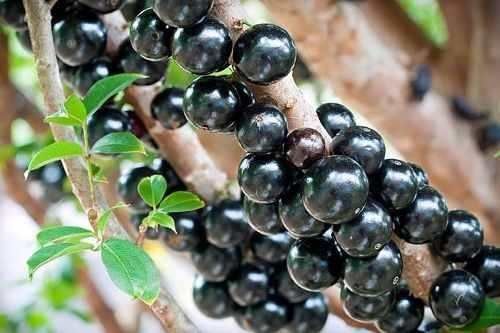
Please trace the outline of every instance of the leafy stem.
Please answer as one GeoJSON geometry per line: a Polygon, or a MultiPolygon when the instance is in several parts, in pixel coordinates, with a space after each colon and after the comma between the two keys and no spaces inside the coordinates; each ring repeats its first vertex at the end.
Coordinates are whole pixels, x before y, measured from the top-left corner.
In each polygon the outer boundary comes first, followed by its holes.
{"type": "MultiPolygon", "coordinates": [[[[84,152],[84,158],[86,162],[87,173],[89,186],[91,205],[93,209],[95,206],[95,186],[93,178],[92,169],[91,157],[89,145],[88,127],[85,121],[82,125],[83,138],[84,152]]],[[[95,224],[90,221],[92,225],[95,224]]],[[[90,218],[89,216],[89,220],[91,220],[90,218]]]]}

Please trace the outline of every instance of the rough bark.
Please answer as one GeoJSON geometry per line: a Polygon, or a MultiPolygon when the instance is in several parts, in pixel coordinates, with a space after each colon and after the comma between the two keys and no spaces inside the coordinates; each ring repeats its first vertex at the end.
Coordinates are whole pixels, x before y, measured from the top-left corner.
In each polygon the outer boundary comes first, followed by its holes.
{"type": "MultiPolygon", "coordinates": [[[[28,23],[32,41],[38,76],[46,107],[45,114],[50,114],[58,111],[65,99],[57,64],[51,29],[51,22],[50,5],[42,0],[24,0],[28,23]]],[[[73,191],[86,211],[97,208],[101,212],[108,207],[101,193],[97,190],[95,206],[90,194],[91,193],[87,179],[87,173],[83,160],[77,157],[77,159],[65,160],[63,164],[73,187],[73,191]]],[[[150,308],[168,332],[198,332],[198,330],[186,316],[172,297],[163,290],[161,295],[150,308]]],[[[55,140],[76,141],[76,136],[73,130],[58,126],[50,126],[55,140]]],[[[114,217],[109,222],[108,233],[117,237],[130,239],[130,237],[114,217]]]]}

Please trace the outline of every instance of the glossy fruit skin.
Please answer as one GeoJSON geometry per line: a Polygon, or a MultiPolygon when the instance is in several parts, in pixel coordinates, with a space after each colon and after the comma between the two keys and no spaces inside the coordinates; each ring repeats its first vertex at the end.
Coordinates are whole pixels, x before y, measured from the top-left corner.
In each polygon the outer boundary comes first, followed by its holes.
{"type": "Polygon", "coordinates": [[[167,191],[167,195],[173,192],[178,191],[186,190],[186,186],[166,159],[157,158],[153,162],[151,166],[156,173],[160,174],[164,177],[167,182],[168,186],[167,191]]]}
{"type": "Polygon", "coordinates": [[[129,33],[130,42],[135,51],[144,58],[151,61],[158,61],[168,58],[171,54],[171,44],[175,30],[174,28],[170,27],[160,20],[160,19],[150,7],[140,13],[130,24],[129,33]]]}
{"type": "Polygon", "coordinates": [[[421,188],[427,185],[429,185],[429,179],[426,171],[419,166],[419,165],[412,163],[408,163],[412,168],[414,172],[417,179],[418,188],[420,189],[421,188]]]}
{"type": "Polygon", "coordinates": [[[396,296],[396,292],[393,290],[378,296],[364,296],[354,293],[347,288],[343,287],[341,295],[343,303],[343,308],[347,315],[353,319],[360,322],[370,322],[381,318],[387,314],[395,302],[396,296]]]}
{"type": "Polygon", "coordinates": [[[298,128],[289,133],[285,141],[284,148],[284,153],[290,163],[296,167],[302,169],[307,169],[315,162],[325,156],[326,152],[326,147],[325,142],[321,134],[317,130],[310,128],[298,128]]]}
{"type": "Polygon", "coordinates": [[[483,151],[487,151],[491,149],[497,148],[500,144],[500,123],[492,121],[481,127],[478,131],[478,135],[477,139],[479,147],[483,151]]]}
{"type": "Polygon", "coordinates": [[[278,295],[282,297],[291,303],[299,303],[305,301],[309,297],[314,294],[303,289],[296,284],[291,277],[286,267],[281,267],[276,273],[272,275],[275,284],[275,288],[278,295]]]}
{"type": "Polygon", "coordinates": [[[278,205],[275,203],[266,204],[262,203],[258,203],[250,200],[245,196],[243,200],[243,205],[246,218],[247,221],[252,228],[254,230],[261,234],[266,235],[271,235],[279,233],[284,231],[280,218],[278,214],[278,205]]]}
{"type": "Polygon", "coordinates": [[[158,120],[165,129],[176,129],[182,127],[187,121],[183,111],[184,90],[183,89],[172,87],[174,88],[167,88],[155,96],[151,105],[151,112],[154,118],[158,120]]]}
{"type": "Polygon", "coordinates": [[[211,132],[229,132],[233,130],[235,122],[240,113],[238,108],[239,104],[238,94],[230,82],[220,77],[214,77],[206,76],[196,80],[188,86],[185,92],[183,104],[184,113],[187,119],[195,126],[211,132]]]}
{"type": "Polygon", "coordinates": [[[352,291],[360,295],[371,296],[377,296],[393,290],[400,281],[403,267],[403,262],[401,254],[395,243],[391,241],[387,244],[378,252],[376,256],[368,258],[361,258],[347,257],[345,261],[344,282],[347,287],[352,291]]]}
{"type": "Polygon", "coordinates": [[[320,332],[326,324],[329,312],[325,298],[321,293],[317,293],[307,299],[304,302],[293,305],[293,320],[284,328],[284,332],[289,333],[311,333],[320,332]]]}
{"type": "Polygon", "coordinates": [[[468,261],[464,267],[465,270],[477,276],[480,280],[483,288],[488,297],[500,297],[500,249],[492,246],[483,246],[480,252],[472,260],[468,261]]]}
{"type": "Polygon", "coordinates": [[[385,159],[380,168],[371,178],[370,189],[381,201],[387,208],[394,210],[399,210],[405,208],[411,204],[416,197],[419,186],[419,182],[415,173],[412,167],[403,161],[395,159],[385,159]]]}
{"type": "Polygon", "coordinates": [[[286,30],[272,24],[257,24],[243,32],[234,44],[233,53],[233,62],[239,74],[247,80],[255,84],[266,85],[277,81],[288,75],[294,67],[297,55],[297,51],[293,40],[286,30]]]}
{"type": "Polygon", "coordinates": [[[316,113],[321,123],[325,129],[332,138],[336,136],[336,134],[342,130],[356,125],[353,113],[349,109],[343,105],[338,103],[324,103],[317,108],[316,113]]]}
{"type": "Polygon", "coordinates": [[[56,53],[59,59],[70,66],[78,66],[89,62],[103,53],[106,45],[107,35],[107,28],[98,16],[90,11],[79,11],[70,14],[53,25],[53,34],[56,53]]]}
{"type": "Polygon", "coordinates": [[[478,219],[473,215],[466,211],[460,210],[453,210],[448,213],[448,221],[447,226],[443,234],[433,242],[433,248],[439,255],[451,262],[464,262],[469,260],[479,253],[482,247],[484,237],[482,228],[478,219]]]}
{"type": "Polygon", "coordinates": [[[241,81],[237,79],[230,80],[231,84],[232,83],[234,89],[237,91],[240,103],[240,108],[244,108],[248,107],[256,102],[256,101],[255,97],[253,93],[246,84],[241,81]]]}
{"type": "Polygon", "coordinates": [[[249,331],[257,333],[270,333],[279,331],[282,328],[291,320],[293,310],[289,303],[278,297],[272,296],[263,302],[246,308],[244,311],[243,319],[244,325],[249,331]]]}
{"type": "Polygon", "coordinates": [[[241,251],[237,248],[222,249],[209,244],[202,244],[193,251],[191,253],[191,258],[194,266],[197,270],[206,280],[216,282],[221,282],[226,280],[232,272],[236,271],[240,265],[241,259],[241,251]]]}
{"type": "Polygon", "coordinates": [[[464,97],[460,96],[452,96],[450,102],[452,110],[456,116],[465,120],[470,121],[476,121],[486,119],[488,116],[487,112],[482,112],[474,108],[464,97]]]}
{"type": "Polygon", "coordinates": [[[329,227],[329,225],[315,219],[308,213],[304,207],[302,199],[302,183],[297,183],[287,191],[285,195],[282,196],[279,202],[279,216],[284,227],[294,238],[303,238],[319,236],[329,227]]]}
{"type": "Polygon", "coordinates": [[[293,239],[285,232],[277,234],[268,236],[262,235],[258,233],[253,234],[250,239],[250,246],[255,256],[262,261],[267,262],[272,264],[281,262],[286,260],[288,253],[288,251],[293,241],[293,239]]]}
{"type": "Polygon", "coordinates": [[[204,223],[208,241],[215,246],[223,248],[229,248],[235,246],[244,242],[249,235],[250,231],[246,221],[242,205],[240,201],[227,199],[218,203],[211,208],[206,217],[204,223]]]}
{"type": "Polygon", "coordinates": [[[153,62],[145,59],[135,52],[130,43],[128,40],[123,42],[118,51],[118,54],[116,58],[118,67],[125,73],[140,73],[148,77],[134,81],[134,85],[151,85],[159,81],[164,77],[168,62],[167,60],[153,62]]]}
{"type": "Polygon", "coordinates": [[[369,176],[378,170],[384,160],[385,152],[385,146],[384,141],[380,135],[375,131],[367,127],[361,126],[353,126],[340,131],[333,139],[330,145],[330,152],[333,154],[349,156],[358,162],[364,169],[369,176]]]}
{"type": "Polygon", "coordinates": [[[64,191],[64,184],[66,176],[63,166],[60,162],[54,162],[42,167],[39,171],[38,178],[42,185],[43,189],[43,194],[42,198],[45,202],[50,203],[55,203],[63,199],[65,194],[64,191]]]}
{"type": "Polygon", "coordinates": [[[429,296],[429,304],[436,319],[453,328],[463,327],[473,322],[480,314],[485,298],[485,294],[480,281],[477,277],[470,273],[462,270],[451,270],[440,275],[434,282],[431,288],[429,296]]]}
{"type": "Polygon", "coordinates": [[[123,4],[124,0],[77,0],[81,3],[89,7],[102,14],[110,13],[111,12],[119,9],[122,4],[123,4]]]}
{"type": "Polygon", "coordinates": [[[166,23],[175,27],[189,27],[198,23],[205,19],[213,5],[213,0],[193,0],[189,1],[179,0],[154,0],[153,8],[160,18],[166,23]]]}
{"type": "Polygon", "coordinates": [[[265,271],[254,265],[250,264],[243,264],[230,278],[228,282],[229,293],[234,301],[241,306],[248,306],[256,304],[263,301],[267,298],[270,281],[268,276],[265,271]]]}
{"type": "Polygon", "coordinates": [[[232,46],[232,42],[229,30],[218,20],[211,18],[207,19],[191,27],[177,29],[174,35],[172,43],[172,53],[173,57],[183,68],[192,73],[200,75],[205,75],[222,70],[228,66],[232,46]]]}
{"type": "Polygon", "coordinates": [[[288,166],[283,159],[269,155],[262,155],[248,154],[240,162],[238,173],[238,181],[241,189],[246,196],[251,200],[261,203],[271,203],[276,202],[287,189],[290,181],[289,173],[290,173],[288,166]]]}
{"type": "Polygon", "coordinates": [[[422,244],[431,242],[441,236],[445,230],[447,225],[448,208],[446,202],[439,192],[427,185],[419,190],[415,199],[411,205],[399,212],[397,218],[395,218],[395,231],[398,236],[409,243],[416,244],[422,244]]]}
{"type": "Polygon", "coordinates": [[[252,105],[241,112],[236,124],[236,136],[242,148],[249,153],[263,153],[278,152],[282,150],[283,143],[287,134],[287,120],[281,111],[275,106],[268,104],[262,104],[258,103],[252,105]]]}
{"type": "Polygon", "coordinates": [[[297,240],[291,247],[287,259],[287,266],[290,276],[297,285],[306,290],[311,291],[321,291],[335,284],[342,274],[344,264],[344,260],[332,242],[327,237],[316,237],[297,240]]]}
{"type": "Polygon", "coordinates": [[[110,58],[106,57],[100,57],[95,59],[88,63],[78,67],[75,74],[73,82],[73,86],[80,96],[85,96],[89,89],[94,83],[115,73],[115,69],[113,63],[110,58]]]}
{"type": "Polygon", "coordinates": [[[145,165],[140,165],[142,166],[135,167],[122,174],[118,180],[118,192],[122,199],[125,203],[130,205],[134,209],[138,211],[143,211],[147,210],[147,206],[139,195],[137,191],[137,186],[142,178],[151,176],[158,173],[153,169],[145,165]]]}
{"type": "Polygon", "coordinates": [[[206,238],[205,230],[203,227],[199,214],[193,213],[181,213],[174,215],[176,232],[169,230],[165,230],[164,243],[171,249],[177,251],[193,251],[198,246],[202,244],[206,238]]]}
{"type": "Polygon", "coordinates": [[[143,122],[136,112],[134,111],[136,110],[129,110],[125,112],[128,118],[131,130],[131,133],[137,137],[137,138],[142,139],[147,142],[147,140],[152,140],[149,136],[148,130],[146,128],[143,122]]]}
{"type": "Polygon", "coordinates": [[[369,187],[368,178],[362,167],[354,160],[346,156],[330,156],[318,161],[309,169],[305,172],[304,185],[303,200],[305,208],[312,216],[321,221],[332,224],[344,223],[351,220],[361,212],[365,205],[367,200],[369,187]]]}
{"type": "Polygon", "coordinates": [[[392,228],[393,224],[392,219],[389,213],[381,204],[370,198],[369,198],[363,210],[359,215],[349,222],[334,226],[333,230],[335,235],[336,240],[340,246],[349,256],[356,257],[371,257],[377,255],[378,251],[390,241],[392,233],[392,228]]]}
{"type": "Polygon", "coordinates": [[[103,106],[98,110],[94,113],[88,117],[87,123],[89,135],[89,142],[91,146],[98,140],[108,134],[118,132],[126,132],[130,130],[130,125],[126,113],[117,108],[113,106],[103,106]]]}
{"type": "MultiPolygon", "coordinates": [[[[165,229],[161,227],[157,228],[147,228],[145,235],[145,238],[151,240],[158,240],[164,233],[165,229]]],[[[139,231],[139,228],[143,220],[148,214],[148,212],[142,213],[144,212],[136,212],[132,214],[131,215],[131,219],[130,217],[131,222],[136,228],[137,231],[139,231]]]]}
{"type": "Polygon", "coordinates": [[[139,13],[146,9],[151,7],[152,5],[152,0],[124,0],[124,2],[120,9],[121,12],[127,22],[131,22],[139,13]]]}
{"type": "Polygon", "coordinates": [[[402,289],[398,291],[395,302],[387,314],[383,318],[376,321],[376,326],[381,332],[388,333],[414,333],[422,321],[424,314],[424,305],[423,301],[411,295],[408,289],[402,289]]]}
{"type": "Polygon", "coordinates": [[[431,71],[430,67],[426,64],[421,64],[417,66],[415,71],[414,76],[411,81],[410,84],[412,90],[413,96],[417,101],[422,101],[426,94],[431,89],[432,83],[432,78],[431,71]]]}
{"type": "Polygon", "coordinates": [[[27,25],[25,11],[22,1],[16,0],[0,0],[0,22],[16,30],[23,30],[27,29],[27,25]]]}
{"type": "Polygon", "coordinates": [[[225,318],[231,316],[235,310],[235,306],[228,293],[226,283],[216,282],[210,282],[204,279],[201,275],[197,275],[194,280],[193,287],[193,300],[199,310],[208,317],[218,319],[225,318]]]}

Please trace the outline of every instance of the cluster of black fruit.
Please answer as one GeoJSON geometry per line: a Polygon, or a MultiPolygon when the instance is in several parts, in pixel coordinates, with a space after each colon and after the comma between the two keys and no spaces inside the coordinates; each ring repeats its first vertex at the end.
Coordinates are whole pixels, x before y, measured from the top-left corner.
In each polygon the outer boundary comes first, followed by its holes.
{"type": "MultiPolygon", "coordinates": [[[[177,235],[167,231],[161,236],[171,248],[191,252],[193,261],[200,274],[194,285],[194,301],[206,315],[217,318],[233,315],[244,329],[259,332],[272,332],[285,328],[291,332],[312,332],[320,330],[326,319],[326,306],[320,292],[340,282],[345,312],[356,320],[372,322],[383,332],[414,332],[422,321],[425,304],[400,283],[403,266],[401,253],[392,239],[394,235],[411,244],[430,244],[436,254],[448,260],[454,267],[437,278],[430,291],[429,304],[437,320],[450,327],[462,327],[476,320],[486,296],[500,296],[500,249],[483,246],[483,234],[478,220],[466,211],[449,211],[443,197],[429,185],[425,172],[415,165],[394,159],[385,159],[385,145],[380,135],[372,129],[356,125],[352,113],[341,104],[327,103],[317,108],[317,116],[332,139],[328,145],[317,129],[303,128],[288,131],[286,118],[277,106],[257,102],[243,81],[258,85],[269,85],[287,76],[295,64],[297,52],[293,41],[285,30],[269,23],[249,27],[234,41],[226,25],[209,15],[213,0],[154,0],[151,8],[139,13],[130,23],[130,40],[125,42],[111,62],[113,71],[142,73],[148,76],[137,84],[152,84],[162,79],[170,57],[191,73],[202,75],[185,90],[167,89],[158,94],[152,105],[152,114],[168,129],[176,129],[189,121],[193,126],[213,132],[233,133],[248,154],[240,162],[238,179],[243,195],[242,201],[223,200],[199,215],[186,214],[176,217],[177,235]],[[230,77],[213,74],[224,69],[231,63],[235,71],[230,77]]],[[[54,14],[54,33],[57,54],[63,65],[63,73],[72,73],[75,66],[77,72],[101,58],[105,48],[106,28],[97,15],[96,3],[115,3],[111,1],[86,0],[85,5],[75,2],[59,19],[54,14]]],[[[142,167],[132,170],[120,179],[120,189],[125,201],[132,204],[138,211],[143,210],[135,188],[139,178],[160,172],[161,166],[142,167]]],[[[103,118],[95,126],[131,126],[130,120],[115,122],[106,120],[108,112],[100,112],[103,118]]],[[[182,182],[170,175],[167,182],[183,187],[182,182]]],[[[168,164],[162,168],[175,176],[168,164]]]]}

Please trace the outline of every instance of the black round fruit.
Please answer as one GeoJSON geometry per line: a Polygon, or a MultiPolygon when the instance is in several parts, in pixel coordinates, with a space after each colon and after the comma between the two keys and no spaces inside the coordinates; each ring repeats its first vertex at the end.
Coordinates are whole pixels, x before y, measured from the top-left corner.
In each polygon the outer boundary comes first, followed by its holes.
{"type": "Polygon", "coordinates": [[[381,200],[384,205],[390,209],[398,210],[405,208],[411,204],[416,197],[419,186],[418,187],[419,182],[412,167],[405,162],[395,159],[385,159],[380,168],[373,176],[370,183],[370,190],[381,200]]]}
{"type": "Polygon", "coordinates": [[[309,297],[314,294],[305,290],[297,285],[292,279],[286,267],[286,266],[279,269],[273,276],[276,290],[277,294],[285,299],[291,303],[297,303],[305,301],[309,297]]]}
{"type": "Polygon", "coordinates": [[[188,27],[202,21],[208,14],[213,4],[213,0],[192,0],[188,1],[182,0],[155,0],[153,7],[155,11],[166,24],[177,27],[188,27]]]}
{"type": "Polygon", "coordinates": [[[120,9],[121,12],[127,22],[131,22],[139,13],[146,9],[151,7],[152,5],[152,0],[125,0],[123,4],[120,9]]]}
{"type": "Polygon", "coordinates": [[[130,205],[135,210],[143,211],[147,209],[146,205],[140,196],[137,190],[137,187],[142,178],[151,176],[158,173],[150,167],[145,165],[141,165],[130,169],[126,172],[122,174],[118,180],[118,192],[122,199],[125,203],[130,205]]]}
{"type": "Polygon", "coordinates": [[[417,329],[422,321],[424,314],[424,303],[419,299],[411,295],[408,289],[402,289],[398,291],[395,302],[387,314],[383,318],[376,321],[376,326],[381,332],[388,333],[414,333],[417,329]]]}
{"type": "Polygon", "coordinates": [[[428,176],[425,170],[420,167],[420,166],[413,163],[408,163],[412,168],[416,176],[419,189],[429,184],[429,181],[428,176]]]}
{"type": "Polygon", "coordinates": [[[410,84],[412,90],[413,96],[417,101],[421,101],[425,96],[427,92],[431,89],[432,82],[432,78],[431,71],[429,65],[425,64],[421,64],[417,66],[415,71],[414,76],[411,81],[410,84]]]}
{"type": "Polygon", "coordinates": [[[426,186],[419,190],[415,199],[411,205],[399,212],[395,222],[395,231],[399,237],[408,242],[414,244],[421,244],[430,242],[436,239],[442,235],[446,228],[448,211],[446,203],[440,193],[430,186],[426,186]]]}
{"type": "Polygon", "coordinates": [[[337,224],[346,222],[352,219],[361,212],[367,200],[369,187],[367,176],[363,169],[357,162],[350,158],[345,156],[330,156],[316,162],[305,174],[303,200],[306,210],[315,218],[326,223],[337,224]]]}
{"type": "Polygon", "coordinates": [[[164,77],[167,68],[168,60],[156,61],[149,61],[143,58],[138,54],[135,51],[132,47],[129,40],[123,42],[118,51],[117,62],[118,67],[125,73],[139,73],[147,77],[134,81],[134,85],[151,85],[159,81],[164,77]]]}
{"type": "Polygon", "coordinates": [[[325,325],[328,317],[329,311],[325,298],[321,293],[317,293],[301,303],[295,304],[293,306],[293,320],[282,330],[286,333],[317,333],[321,331],[325,325]]]}
{"type": "Polygon", "coordinates": [[[333,139],[330,145],[330,153],[337,155],[345,155],[354,159],[362,166],[367,174],[370,175],[378,170],[384,160],[385,152],[385,145],[381,136],[375,130],[362,126],[352,126],[340,131],[333,139]]]}
{"type": "Polygon", "coordinates": [[[290,275],[294,282],[305,290],[314,291],[321,291],[335,284],[342,274],[344,263],[343,259],[333,243],[327,237],[316,237],[297,240],[290,249],[287,260],[287,265],[290,275]]]}
{"type": "Polygon", "coordinates": [[[307,169],[315,162],[325,156],[326,150],[325,142],[321,134],[317,130],[310,128],[298,128],[289,133],[284,144],[284,152],[289,162],[299,169],[307,169]]]}
{"type": "Polygon", "coordinates": [[[184,113],[188,120],[195,126],[213,132],[228,132],[233,130],[234,124],[239,114],[239,103],[238,94],[231,83],[223,78],[206,76],[208,77],[202,77],[196,80],[186,89],[183,104],[184,113]]]}
{"type": "Polygon", "coordinates": [[[170,248],[176,251],[192,251],[198,246],[202,244],[205,239],[205,229],[204,229],[199,215],[195,213],[182,213],[173,215],[175,222],[175,232],[171,230],[166,230],[164,238],[165,244],[170,248]]]}
{"type": "Polygon", "coordinates": [[[236,123],[236,136],[242,148],[249,153],[263,153],[278,152],[282,151],[283,143],[287,134],[287,120],[281,111],[275,106],[268,104],[259,104],[254,104],[242,111],[236,123]]]}
{"type": "Polygon", "coordinates": [[[471,273],[461,270],[451,270],[440,275],[434,282],[431,288],[429,296],[429,304],[436,319],[453,328],[463,327],[473,322],[481,312],[485,297],[484,291],[478,278],[471,273]]]}
{"type": "Polygon", "coordinates": [[[199,310],[208,317],[212,318],[219,319],[231,316],[234,312],[235,306],[228,293],[226,283],[210,282],[206,280],[200,275],[195,277],[193,285],[193,300],[199,310]]]}
{"type": "Polygon", "coordinates": [[[287,191],[285,195],[282,196],[279,202],[279,216],[283,225],[290,234],[295,238],[304,238],[318,236],[322,234],[327,229],[329,225],[315,219],[305,210],[302,199],[302,184],[297,183],[287,191]]]}
{"type": "Polygon", "coordinates": [[[81,3],[89,7],[102,14],[110,13],[111,12],[119,9],[123,3],[125,1],[123,0],[77,0],[81,3]]]}
{"type": "Polygon", "coordinates": [[[343,308],[347,315],[348,315],[353,319],[360,322],[370,322],[381,318],[388,313],[395,301],[396,295],[395,291],[393,290],[378,296],[364,296],[354,293],[347,288],[343,287],[341,295],[343,303],[343,308]]]}
{"type": "Polygon", "coordinates": [[[170,27],[160,20],[160,19],[150,7],[140,13],[130,24],[129,33],[129,38],[132,46],[137,53],[144,58],[151,61],[158,61],[168,58],[171,54],[171,45],[175,29],[170,27]]]}
{"type": "Polygon", "coordinates": [[[93,59],[101,55],[105,48],[107,37],[107,31],[106,27],[102,21],[96,14],[89,11],[75,11],[53,25],[53,30],[54,44],[58,58],[65,63],[71,66],[78,66],[89,62],[93,59]]]}
{"type": "Polygon", "coordinates": [[[255,97],[253,93],[246,84],[241,81],[237,79],[233,78],[230,82],[231,82],[236,91],[237,91],[240,103],[240,108],[245,108],[255,103],[256,102],[255,97]]]}
{"type": "Polygon", "coordinates": [[[104,106],[88,117],[87,122],[88,129],[89,143],[91,146],[102,137],[111,133],[120,132],[125,132],[130,131],[129,119],[126,114],[126,113],[113,106],[104,106]]]}
{"type": "Polygon", "coordinates": [[[232,47],[232,42],[229,30],[219,21],[213,18],[209,18],[191,27],[177,29],[174,35],[172,43],[172,54],[177,63],[185,69],[192,73],[200,75],[204,75],[223,70],[228,66],[232,47]]]}
{"type": "Polygon", "coordinates": [[[277,332],[287,324],[291,319],[293,311],[292,306],[282,299],[277,297],[270,297],[266,300],[258,304],[248,307],[244,311],[244,317],[243,315],[244,326],[248,330],[255,333],[266,333],[277,332]]]}
{"type": "Polygon", "coordinates": [[[167,88],[155,96],[151,105],[151,112],[153,117],[159,121],[164,128],[169,129],[176,129],[183,126],[187,121],[183,111],[183,106],[184,90],[179,88],[167,88]]]}
{"type": "Polygon", "coordinates": [[[477,218],[468,212],[461,210],[453,210],[448,213],[448,221],[447,226],[443,234],[433,242],[433,247],[439,255],[452,262],[464,262],[472,258],[479,253],[483,244],[483,230],[477,218]]]}
{"type": "Polygon", "coordinates": [[[246,218],[248,222],[252,229],[264,235],[270,235],[279,233],[284,230],[280,218],[278,214],[278,205],[275,203],[266,204],[262,203],[258,203],[250,200],[245,196],[243,202],[244,209],[246,218]]]}
{"type": "Polygon", "coordinates": [[[500,123],[492,121],[478,128],[477,137],[478,144],[481,150],[486,151],[500,147],[500,123]]]}
{"type": "Polygon", "coordinates": [[[293,241],[287,233],[283,232],[278,234],[266,236],[256,233],[253,234],[250,239],[250,246],[255,256],[259,259],[263,261],[271,264],[280,262],[286,260],[288,253],[288,251],[293,241]]]}
{"type": "Polygon", "coordinates": [[[30,34],[28,29],[23,30],[17,31],[16,32],[16,37],[24,49],[30,52],[32,51],[32,45],[30,37],[30,34]]]}
{"type": "Polygon", "coordinates": [[[297,52],[294,41],[286,30],[272,24],[256,24],[242,33],[235,43],[233,50],[233,58],[234,64],[239,74],[249,81],[258,84],[270,84],[283,78],[289,74],[293,68],[296,60],[297,52]]]}
{"type": "Polygon", "coordinates": [[[261,203],[269,203],[276,202],[287,189],[290,182],[289,171],[289,167],[283,159],[269,155],[262,155],[248,154],[240,162],[238,174],[238,181],[241,189],[249,199],[261,203]]]}
{"type": "Polygon", "coordinates": [[[464,266],[464,269],[472,273],[478,277],[486,294],[490,297],[500,297],[500,249],[492,246],[483,246],[479,254],[477,255],[464,266]]]}
{"type": "Polygon", "coordinates": [[[218,282],[225,281],[231,273],[237,270],[240,265],[241,259],[241,252],[238,248],[222,249],[209,244],[204,244],[197,247],[191,254],[192,261],[194,266],[200,274],[201,274],[209,281],[218,282]]]}
{"type": "Polygon", "coordinates": [[[341,104],[337,103],[324,103],[317,108],[316,112],[319,119],[321,123],[325,129],[332,138],[336,136],[336,134],[342,130],[356,125],[353,114],[348,108],[341,104]]]}
{"type": "Polygon", "coordinates": [[[80,96],[85,96],[85,95],[94,83],[111,75],[115,72],[113,62],[107,57],[100,57],[95,59],[88,63],[78,67],[73,78],[73,86],[80,96]]]}
{"type": "Polygon", "coordinates": [[[352,291],[360,295],[373,296],[377,296],[390,291],[395,288],[400,281],[403,267],[403,262],[401,254],[395,243],[391,241],[387,244],[378,252],[376,256],[368,258],[361,258],[347,257],[345,261],[344,282],[347,287],[352,291]]]}
{"type": "Polygon", "coordinates": [[[355,218],[349,222],[334,226],[333,229],[336,240],[342,249],[349,255],[355,257],[368,257],[375,256],[382,247],[386,245],[391,239],[393,223],[390,214],[385,210],[383,206],[374,200],[369,198],[366,205],[361,213],[355,218]]]}
{"type": "Polygon", "coordinates": [[[268,296],[268,291],[270,284],[269,278],[265,271],[254,265],[250,264],[243,264],[230,278],[228,282],[229,293],[234,301],[241,306],[250,306],[266,300],[268,296]]]}
{"type": "Polygon", "coordinates": [[[23,30],[27,29],[27,25],[25,11],[23,4],[23,1],[17,0],[0,0],[0,22],[5,25],[7,25],[12,28],[16,30],[23,30]]]}
{"type": "Polygon", "coordinates": [[[242,205],[239,200],[231,200],[227,199],[218,203],[211,208],[207,214],[204,223],[206,230],[207,238],[209,242],[218,247],[225,248],[232,247],[243,243],[249,234],[250,230],[248,227],[242,205]]]}

